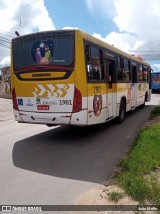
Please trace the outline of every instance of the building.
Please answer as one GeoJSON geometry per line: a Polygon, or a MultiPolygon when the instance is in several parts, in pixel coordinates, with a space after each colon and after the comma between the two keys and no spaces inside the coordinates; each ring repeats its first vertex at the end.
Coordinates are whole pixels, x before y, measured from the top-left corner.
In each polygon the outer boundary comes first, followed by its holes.
{"type": "Polygon", "coordinates": [[[11,96],[11,80],[10,71],[10,67],[4,67],[0,69],[1,71],[0,86],[0,97],[5,97],[10,98],[11,96]]]}

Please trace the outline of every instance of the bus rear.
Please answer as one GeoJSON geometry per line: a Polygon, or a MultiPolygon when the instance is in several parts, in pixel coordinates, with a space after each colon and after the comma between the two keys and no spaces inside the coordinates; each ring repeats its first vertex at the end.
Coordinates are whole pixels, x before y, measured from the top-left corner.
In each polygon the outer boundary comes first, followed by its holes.
{"type": "MultiPolygon", "coordinates": [[[[13,106],[15,118],[18,122],[54,125],[67,125],[71,124],[76,125],[87,125],[86,108],[81,89],[75,84],[76,54],[79,51],[84,51],[79,49],[81,46],[79,41],[79,46],[75,45],[77,41],[76,36],[76,31],[71,30],[69,31],[52,31],[36,33],[15,38],[12,41],[12,59],[11,63],[12,81],[12,94],[13,106]]],[[[82,65],[81,72],[86,72],[82,65]]]]}

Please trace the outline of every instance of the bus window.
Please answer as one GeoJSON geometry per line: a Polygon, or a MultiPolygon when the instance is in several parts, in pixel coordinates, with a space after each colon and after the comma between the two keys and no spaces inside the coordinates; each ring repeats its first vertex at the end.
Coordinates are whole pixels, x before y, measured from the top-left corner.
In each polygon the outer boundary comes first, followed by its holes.
{"type": "Polygon", "coordinates": [[[45,65],[64,66],[73,67],[74,57],[74,37],[63,37],[59,38],[55,36],[57,35],[53,33],[52,38],[46,38],[43,40],[38,40],[38,39],[33,42],[33,40],[29,40],[29,36],[26,36],[26,40],[22,43],[18,43],[14,42],[13,48],[14,62],[14,71],[24,68],[37,65],[41,65],[39,66],[45,65]]]}
{"type": "Polygon", "coordinates": [[[107,77],[107,83],[109,83],[109,88],[112,88],[112,83],[115,82],[115,61],[114,60],[106,59],[106,64],[105,62],[106,66],[106,71],[108,79],[107,77]]]}
{"type": "Polygon", "coordinates": [[[137,71],[136,66],[131,64],[131,68],[132,78],[133,83],[136,83],[137,81],[137,71]]]}
{"type": "Polygon", "coordinates": [[[87,67],[87,72],[88,80],[94,80],[99,81],[104,80],[104,74],[103,57],[103,51],[100,49],[96,47],[88,45],[86,45],[85,50],[86,59],[87,67]]]}
{"type": "Polygon", "coordinates": [[[124,61],[124,69],[123,80],[126,81],[130,81],[131,80],[131,76],[130,65],[130,61],[126,59],[124,61]]]}
{"type": "Polygon", "coordinates": [[[147,66],[143,65],[139,64],[141,65],[138,65],[138,81],[148,81],[149,79],[149,68],[147,66]]]}
{"type": "Polygon", "coordinates": [[[125,81],[123,82],[131,81],[131,72],[130,68],[131,70],[130,66],[131,68],[130,63],[131,62],[127,59],[121,58],[123,57],[118,56],[117,63],[117,79],[120,81],[125,81]]]}
{"type": "Polygon", "coordinates": [[[143,81],[143,74],[142,65],[140,63],[138,66],[138,81],[143,81]]]}
{"type": "Polygon", "coordinates": [[[123,72],[124,66],[123,59],[122,58],[118,56],[117,61],[117,79],[120,81],[124,80],[123,79],[123,72]]]}
{"type": "Polygon", "coordinates": [[[148,81],[149,77],[148,79],[148,71],[149,73],[148,68],[148,67],[144,65],[142,66],[143,72],[143,81],[148,81]]]}

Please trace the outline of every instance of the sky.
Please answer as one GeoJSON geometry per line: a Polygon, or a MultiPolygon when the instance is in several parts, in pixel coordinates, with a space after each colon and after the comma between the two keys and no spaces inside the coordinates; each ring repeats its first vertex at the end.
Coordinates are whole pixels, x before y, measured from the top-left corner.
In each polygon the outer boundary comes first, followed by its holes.
{"type": "Polygon", "coordinates": [[[138,55],[142,57],[151,64],[151,67],[156,71],[160,71],[160,0],[6,0],[0,0],[0,67],[2,67],[10,64],[10,51],[9,47],[11,38],[15,37],[15,31],[18,31],[22,35],[34,32],[49,30],[56,30],[70,28],[77,28],[82,30],[128,53],[138,55]]]}

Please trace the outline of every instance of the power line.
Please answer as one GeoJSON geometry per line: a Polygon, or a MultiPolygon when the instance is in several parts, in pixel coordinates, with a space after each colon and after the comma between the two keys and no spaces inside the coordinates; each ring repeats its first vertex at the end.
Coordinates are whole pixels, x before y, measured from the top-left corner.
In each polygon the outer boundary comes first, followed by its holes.
{"type": "Polygon", "coordinates": [[[0,46],[1,46],[5,48],[10,49],[10,46],[2,42],[0,42],[0,46]]]}
{"type": "MultiPolygon", "coordinates": [[[[18,20],[20,24],[21,27],[24,26],[26,27],[26,23],[28,25],[27,28],[29,27],[30,28],[35,28],[35,24],[34,26],[33,22],[28,21],[25,19],[23,19],[23,25],[22,23],[21,16],[15,16],[9,19],[12,20],[16,20],[17,21],[18,20]]],[[[39,0],[35,1],[31,3],[24,5],[14,10],[11,11],[16,11],[24,8],[36,3],[41,1],[43,0],[39,0]]],[[[9,11],[8,13],[10,13],[9,11]]]]}
{"type": "Polygon", "coordinates": [[[14,34],[7,31],[1,30],[0,30],[1,35],[2,33],[1,32],[5,32],[2,34],[6,35],[5,34],[12,36],[14,36],[14,34]]]}
{"type": "Polygon", "coordinates": [[[36,1],[31,3],[18,8],[16,9],[21,9],[25,7],[29,6],[36,3],[40,1],[41,1],[43,0],[38,0],[36,1]]]}
{"type": "Polygon", "coordinates": [[[159,52],[160,54],[160,50],[158,51],[154,51],[150,50],[148,51],[133,51],[136,52],[140,53],[139,52],[141,53],[142,52],[159,52]]]}
{"type": "MultiPolygon", "coordinates": [[[[3,30],[0,30],[0,46],[7,48],[10,48],[11,39],[15,36],[14,34],[3,30]]],[[[19,21],[20,25],[20,27],[24,27],[30,29],[36,28],[36,26],[32,23],[31,22],[26,20],[27,19],[23,19],[23,23],[22,24],[21,16],[16,16],[10,19],[13,20],[19,21]]],[[[16,10],[12,10],[12,11],[16,11],[24,8],[36,3],[40,1],[41,1],[43,0],[39,0],[32,2],[28,4],[27,4],[15,9],[16,10]]]]}
{"type": "MultiPolygon", "coordinates": [[[[17,9],[19,10],[23,8],[31,5],[36,3],[40,1],[41,1],[43,0],[38,0],[33,2],[29,4],[27,4],[13,10],[12,11],[17,11],[17,9]]],[[[11,11],[7,12],[10,13],[11,11]]]]}
{"type": "Polygon", "coordinates": [[[13,38],[9,35],[11,34],[9,34],[5,32],[6,33],[0,33],[0,46],[7,48],[10,48],[11,44],[11,39],[13,38]]]}
{"type": "MultiPolygon", "coordinates": [[[[156,42],[160,41],[160,39],[159,39],[157,40],[156,40],[152,42],[139,47],[137,49],[150,45],[156,42]]],[[[129,51],[138,52],[142,52],[140,51],[136,50],[138,51],[132,50],[129,51]]]]}
{"type": "Polygon", "coordinates": [[[19,22],[21,27],[25,24],[29,25],[29,26],[34,28],[35,27],[34,23],[28,20],[23,18],[24,17],[19,16],[15,16],[11,18],[11,20],[15,20],[19,22]]]}

